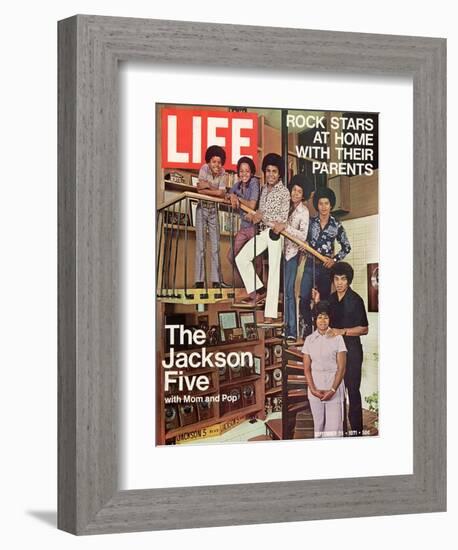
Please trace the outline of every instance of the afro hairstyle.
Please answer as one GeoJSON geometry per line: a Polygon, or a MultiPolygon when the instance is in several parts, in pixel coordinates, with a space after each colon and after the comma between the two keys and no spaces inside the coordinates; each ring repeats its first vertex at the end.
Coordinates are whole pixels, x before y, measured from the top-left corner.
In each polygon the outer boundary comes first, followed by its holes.
{"type": "Polygon", "coordinates": [[[318,204],[319,200],[323,198],[327,198],[330,202],[331,206],[331,211],[335,207],[336,201],[336,197],[334,191],[328,187],[319,187],[315,193],[313,199],[313,203],[315,210],[318,210],[318,204]]]}
{"type": "Polygon", "coordinates": [[[331,280],[333,280],[334,276],[337,275],[342,276],[342,275],[346,276],[349,286],[352,282],[354,277],[354,271],[352,267],[349,263],[342,261],[335,263],[331,268],[330,272],[331,280]]]}
{"type": "Polygon", "coordinates": [[[307,201],[310,197],[311,194],[314,189],[314,185],[312,181],[309,177],[304,174],[295,174],[292,178],[288,186],[290,193],[293,187],[297,186],[301,188],[303,192],[303,200],[307,201]]]}
{"type": "Polygon", "coordinates": [[[210,162],[211,158],[215,157],[219,157],[221,160],[221,164],[224,165],[226,160],[226,154],[223,148],[217,145],[213,145],[207,148],[205,155],[205,159],[206,163],[210,162]]]}
{"type": "Polygon", "coordinates": [[[265,173],[267,166],[270,165],[277,167],[279,171],[280,175],[280,179],[283,179],[284,175],[284,163],[282,157],[276,153],[269,153],[264,156],[262,163],[262,171],[265,173]]]}
{"type": "Polygon", "coordinates": [[[254,162],[250,157],[244,156],[238,160],[237,165],[237,174],[239,173],[241,164],[245,163],[249,165],[252,176],[254,176],[256,172],[256,167],[254,162]]]}

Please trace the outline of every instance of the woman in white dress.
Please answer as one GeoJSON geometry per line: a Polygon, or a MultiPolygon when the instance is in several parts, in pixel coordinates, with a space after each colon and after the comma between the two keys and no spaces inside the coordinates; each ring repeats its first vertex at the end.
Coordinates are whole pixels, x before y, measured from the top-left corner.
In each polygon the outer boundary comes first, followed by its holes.
{"type": "Polygon", "coordinates": [[[345,391],[343,379],[345,374],[346,356],[347,350],[342,336],[335,336],[329,327],[329,302],[321,301],[316,306],[316,330],[306,338],[302,349],[303,357],[304,371],[308,387],[308,395],[314,422],[315,437],[338,437],[343,435],[343,418],[345,391]]]}

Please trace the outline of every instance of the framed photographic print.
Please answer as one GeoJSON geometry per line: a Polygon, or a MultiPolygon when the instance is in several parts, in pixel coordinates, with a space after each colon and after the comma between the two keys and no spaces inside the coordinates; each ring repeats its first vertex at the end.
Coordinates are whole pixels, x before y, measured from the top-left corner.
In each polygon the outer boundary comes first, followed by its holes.
{"type": "Polygon", "coordinates": [[[367,264],[367,276],[368,298],[368,312],[378,312],[378,299],[379,277],[379,267],[378,263],[367,264]]]}
{"type": "Polygon", "coordinates": [[[201,328],[207,332],[208,332],[209,326],[209,322],[208,315],[199,315],[197,318],[197,322],[200,328],[201,328]]]}
{"type": "Polygon", "coordinates": [[[257,356],[254,356],[254,372],[257,374],[261,374],[261,358],[257,356]]]}
{"type": "Polygon", "coordinates": [[[257,326],[255,323],[246,323],[245,325],[245,329],[246,339],[249,340],[256,340],[258,339],[258,335],[257,326]]]}
{"type": "MultiPolygon", "coordinates": [[[[445,393],[445,272],[436,266],[445,264],[445,218],[440,210],[445,202],[446,41],[436,38],[255,27],[77,15],[59,23],[59,477],[58,527],[77,535],[441,511],[446,508],[445,400],[437,398],[445,393]],[[215,368],[205,349],[208,335],[187,329],[187,313],[207,315],[209,327],[237,328],[237,302],[259,286],[246,260],[241,266],[243,287],[231,288],[227,261],[233,243],[231,235],[218,235],[214,228],[229,181],[247,185],[274,186],[279,197],[297,175],[304,198],[313,190],[318,214],[320,199],[337,205],[332,229],[342,237],[334,253],[326,240],[314,243],[315,251],[326,257],[344,249],[354,272],[338,273],[362,300],[369,325],[369,334],[352,335],[354,327],[341,327],[342,337],[362,339],[365,410],[383,407],[378,436],[298,440],[274,439],[242,446],[256,468],[249,471],[183,472],[179,465],[204,460],[240,461],[241,445],[211,445],[252,416],[260,426],[265,408],[281,415],[287,405],[281,398],[282,378],[258,359],[276,343],[238,342],[215,368]],[[235,355],[249,353],[260,376],[247,391],[218,375],[224,365],[237,369],[235,355]],[[164,402],[166,371],[169,385],[181,385],[174,395],[214,396],[209,415],[199,402],[164,402]],[[367,264],[382,264],[377,311],[368,311],[367,264]],[[307,469],[291,467],[288,472],[273,472],[265,458],[267,444],[270,460],[282,462],[289,453],[307,457],[307,469]],[[393,183],[403,212],[402,247],[392,227],[393,183]],[[190,171],[203,171],[215,193],[203,197],[186,177],[190,171]],[[187,224],[162,232],[165,211],[172,211],[187,224]],[[385,360],[399,364],[397,384],[389,384],[385,360]],[[186,443],[192,430],[199,439],[205,431],[213,436],[196,447],[186,443]],[[337,464],[324,465],[323,449],[345,458],[337,464]],[[192,201],[202,202],[201,217],[181,218],[192,210],[192,201]],[[201,287],[203,271],[219,287],[201,287]],[[400,249],[412,262],[400,271],[400,249]],[[403,335],[398,346],[389,345],[393,334],[403,335]],[[190,90],[190,77],[206,85],[190,90]],[[407,314],[393,315],[401,302],[407,314]],[[166,318],[178,320],[166,330],[166,318]],[[159,450],[155,435],[165,441],[159,450]],[[181,174],[165,182],[164,175],[181,174]]],[[[289,321],[284,302],[275,311],[270,293],[265,308],[289,321]]],[[[277,265],[266,227],[266,247],[270,247],[270,271],[277,265]]],[[[310,270],[313,278],[320,269],[317,259],[310,270]]],[[[298,285],[305,266],[295,274],[298,285]]]]}
{"type": "Polygon", "coordinates": [[[206,340],[208,345],[213,346],[218,344],[220,340],[219,339],[219,333],[220,331],[218,326],[214,325],[209,327],[207,334],[207,340],[206,340]]]}
{"type": "Polygon", "coordinates": [[[184,212],[179,213],[168,210],[164,212],[165,218],[164,223],[171,227],[173,230],[173,226],[181,225],[182,226],[191,225],[190,219],[188,214],[184,212]]]}
{"type": "Polygon", "coordinates": [[[170,183],[184,185],[186,185],[186,180],[183,174],[179,172],[171,172],[165,174],[164,177],[165,182],[170,183]]]}
{"type": "Polygon", "coordinates": [[[230,343],[234,341],[234,330],[236,329],[230,328],[224,328],[226,329],[221,329],[221,341],[226,342],[230,343]]]}
{"type": "Polygon", "coordinates": [[[242,329],[244,339],[249,340],[256,340],[258,337],[256,325],[254,312],[245,312],[241,311],[239,314],[240,321],[240,325],[242,329]]]}
{"type": "Polygon", "coordinates": [[[218,318],[220,329],[220,336],[221,342],[225,342],[227,340],[226,336],[233,333],[234,330],[238,328],[237,311],[223,311],[218,313],[218,318]]]}

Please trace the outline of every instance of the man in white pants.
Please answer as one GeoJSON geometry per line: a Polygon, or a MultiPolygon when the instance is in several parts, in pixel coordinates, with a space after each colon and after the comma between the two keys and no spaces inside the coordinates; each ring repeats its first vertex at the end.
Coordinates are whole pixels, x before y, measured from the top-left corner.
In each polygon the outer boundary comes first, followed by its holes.
{"type": "Polygon", "coordinates": [[[260,224],[260,233],[248,241],[236,257],[235,261],[248,295],[249,296],[240,303],[244,306],[252,302],[259,303],[265,298],[265,323],[273,323],[278,316],[278,303],[281,257],[283,246],[283,239],[279,234],[282,226],[288,218],[290,203],[290,193],[282,181],[284,173],[284,165],[282,157],[275,153],[269,153],[264,158],[262,164],[265,183],[260,195],[259,208],[254,214],[245,216],[251,222],[260,224]],[[255,271],[253,262],[256,257],[268,249],[269,276],[268,274],[267,291],[255,271]]]}

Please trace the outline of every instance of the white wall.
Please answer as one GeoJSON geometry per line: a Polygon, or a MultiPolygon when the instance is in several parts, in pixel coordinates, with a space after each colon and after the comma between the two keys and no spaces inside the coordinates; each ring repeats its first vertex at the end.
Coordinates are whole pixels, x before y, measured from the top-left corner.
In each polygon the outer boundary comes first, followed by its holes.
{"type": "MultiPolygon", "coordinates": [[[[285,543],[312,547],[322,547],[337,543],[342,548],[384,550],[389,546],[428,549],[455,540],[454,518],[458,513],[456,467],[449,468],[449,512],[445,514],[359,519],[125,535],[77,539],[55,530],[56,490],[56,134],[56,21],[76,13],[207,21],[212,22],[284,26],[335,30],[448,37],[449,96],[449,146],[451,151],[457,151],[457,139],[453,122],[457,120],[457,34],[452,2],[402,2],[391,0],[369,4],[366,0],[347,1],[344,5],[338,0],[309,4],[301,0],[267,4],[234,0],[229,4],[205,0],[197,3],[174,0],[158,3],[135,0],[128,2],[117,0],[49,2],[18,2],[3,5],[0,39],[3,43],[0,132],[2,142],[0,236],[3,263],[1,273],[1,364],[4,377],[1,402],[2,524],[0,539],[4,548],[105,548],[200,547],[234,548],[240,546],[283,547],[285,543]]],[[[449,464],[457,464],[456,426],[457,414],[454,406],[450,411],[449,464]]],[[[448,381],[451,397],[458,386],[457,369],[451,365],[448,381]]],[[[453,180],[449,188],[449,204],[458,204],[458,194],[453,180]]],[[[450,306],[458,307],[455,291],[450,306]]],[[[451,266],[457,260],[450,255],[451,266]]]]}

